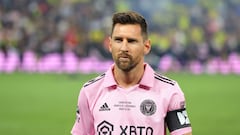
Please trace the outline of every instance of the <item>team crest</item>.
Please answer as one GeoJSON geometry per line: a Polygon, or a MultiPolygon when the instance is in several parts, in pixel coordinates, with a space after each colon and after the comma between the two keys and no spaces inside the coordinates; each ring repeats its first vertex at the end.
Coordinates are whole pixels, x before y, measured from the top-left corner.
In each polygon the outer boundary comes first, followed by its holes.
{"type": "Polygon", "coordinates": [[[146,100],[145,100],[141,103],[140,108],[141,111],[144,115],[149,116],[153,115],[156,111],[157,108],[155,102],[152,100],[148,100],[150,99],[146,100]]]}

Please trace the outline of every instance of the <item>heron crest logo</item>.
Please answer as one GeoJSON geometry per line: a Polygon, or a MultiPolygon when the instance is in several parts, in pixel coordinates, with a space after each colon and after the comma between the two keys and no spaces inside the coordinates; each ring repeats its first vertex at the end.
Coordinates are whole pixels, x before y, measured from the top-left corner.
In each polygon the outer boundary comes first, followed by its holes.
{"type": "Polygon", "coordinates": [[[141,111],[144,115],[149,116],[153,115],[156,111],[157,108],[155,102],[152,100],[149,99],[145,100],[141,103],[140,108],[141,111]]]}

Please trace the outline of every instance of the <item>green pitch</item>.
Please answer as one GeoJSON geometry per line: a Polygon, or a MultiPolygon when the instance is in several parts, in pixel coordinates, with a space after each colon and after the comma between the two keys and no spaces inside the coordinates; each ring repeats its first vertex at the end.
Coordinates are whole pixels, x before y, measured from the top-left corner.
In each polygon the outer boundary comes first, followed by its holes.
{"type": "MultiPolygon", "coordinates": [[[[78,94],[82,84],[86,81],[95,76],[97,74],[85,75],[75,75],[41,74],[30,74],[17,73],[13,74],[0,74],[0,135],[69,135],[74,122],[78,94]]],[[[240,133],[240,108],[239,104],[240,88],[240,76],[232,75],[202,75],[196,76],[182,73],[180,74],[168,74],[167,76],[178,81],[185,94],[187,101],[188,112],[193,128],[193,135],[235,135],[240,133]]]]}

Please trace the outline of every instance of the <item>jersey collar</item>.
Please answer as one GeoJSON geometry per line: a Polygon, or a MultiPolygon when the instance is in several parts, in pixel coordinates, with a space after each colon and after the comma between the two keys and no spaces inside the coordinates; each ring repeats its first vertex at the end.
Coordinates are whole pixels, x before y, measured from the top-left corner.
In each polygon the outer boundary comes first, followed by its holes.
{"type": "Polygon", "coordinates": [[[149,89],[153,87],[154,77],[154,71],[149,64],[145,63],[144,64],[145,68],[143,76],[139,84],[139,87],[146,90],[151,90],[149,89]]]}
{"type": "MultiPolygon", "coordinates": [[[[151,87],[153,87],[154,75],[154,71],[150,66],[149,64],[145,63],[144,62],[145,70],[143,76],[140,82],[139,83],[139,88],[145,89],[146,90],[150,90],[151,87]]],[[[103,87],[109,88],[111,91],[111,89],[115,89],[117,88],[117,84],[114,78],[112,70],[113,70],[114,64],[107,70],[103,84],[103,87]]]]}

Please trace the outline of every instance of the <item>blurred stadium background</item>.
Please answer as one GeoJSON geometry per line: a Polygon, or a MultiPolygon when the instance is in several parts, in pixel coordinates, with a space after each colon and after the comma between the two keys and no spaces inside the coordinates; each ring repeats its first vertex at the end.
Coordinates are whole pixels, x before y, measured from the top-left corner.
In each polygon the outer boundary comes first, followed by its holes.
{"type": "Polygon", "coordinates": [[[118,11],[133,10],[143,14],[148,21],[150,38],[152,42],[152,52],[145,58],[156,70],[178,81],[186,95],[189,113],[193,127],[193,133],[197,135],[233,135],[240,134],[239,102],[240,62],[240,0],[0,0],[0,117],[0,134],[9,135],[65,135],[69,134],[75,118],[75,111],[79,90],[84,82],[100,73],[104,72],[112,62],[111,56],[107,50],[107,39],[111,26],[111,17],[113,13],[118,11]]]}

